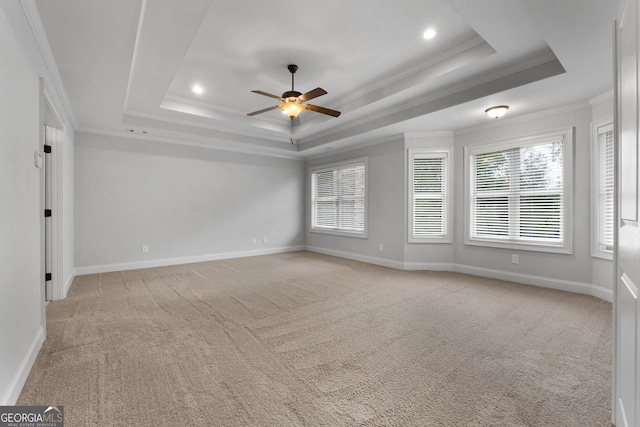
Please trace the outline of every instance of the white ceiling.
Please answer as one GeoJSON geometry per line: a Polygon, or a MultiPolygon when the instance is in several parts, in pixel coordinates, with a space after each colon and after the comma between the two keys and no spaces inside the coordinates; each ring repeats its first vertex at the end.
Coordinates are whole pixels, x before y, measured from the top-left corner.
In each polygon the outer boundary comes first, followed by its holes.
{"type": "Polygon", "coordinates": [[[307,2],[296,0],[239,0],[222,2],[210,0],[36,0],[40,16],[80,130],[112,134],[131,134],[159,140],[305,158],[331,148],[350,146],[400,133],[455,130],[489,122],[483,110],[496,104],[509,104],[508,118],[585,101],[612,89],[612,27],[619,1],[597,0],[363,0],[307,2]],[[342,111],[341,117],[334,118],[303,110],[299,126],[291,128],[289,119],[277,110],[251,117],[245,114],[278,104],[277,100],[251,93],[255,89],[278,95],[292,88],[287,64],[298,64],[294,87],[302,93],[320,86],[329,92],[309,103],[342,111]],[[437,37],[427,41],[421,36],[427,28],[437,29],[437,37]],[[197,96],[190,89],[196,83],[204,87],[205,93],[197,96]]]}

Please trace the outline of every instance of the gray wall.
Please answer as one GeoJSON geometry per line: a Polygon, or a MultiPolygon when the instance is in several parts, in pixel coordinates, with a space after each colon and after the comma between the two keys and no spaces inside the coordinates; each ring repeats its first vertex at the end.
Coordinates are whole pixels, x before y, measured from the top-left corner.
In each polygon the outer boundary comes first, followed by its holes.
{"type": "Polygon", "coordinates": [[[150,141],[77,132],[75,154],[75,197],[76,267],[79,273],[90,272],[92,268],[139,266],[157,260],[194,259],[198,257],[284,249],[303,245],[304,182],[302,161],[258,156],[150,141]],[[149,253],[142,254],[142,245],[149,245],[149,253]],[[255,236],[257,243],[251,243],[255,236]]]}
{"type": "Polygon", "coordinates": [[[348,256],[365,261],[370,261],[400,268],[404,260],[405,212],[405,181],[404,166],[405,160],[404,139],[399,137],[391,141],[334,155],[313,159],[306,163],[305,179],[307,194],[310,194],[309,167],[368,156],[368,239],[330,235],[310,231],[310,197],[305,197],[305,236],[306,244],[310,249],[336,255],[348,256]],[[379,244],[383,244],[383,251],[379,251],[379,244]]]}
{"type": "MultiPolygon", "coordinates": [[[[307,161],[307,167],[369,155],[369,239],[361,239],[320,234],[309,232],[309,200],[306,200],[306,244],[311,250],[402,268],[449,269],[588,293],[593,292],[592,283],[604,289],[612,289],[604,278],[608,277],[608,265],[606,261],[592,258],[590,250],[591,217],[590,168],[590,129],[592,109],[587,104],[508,120],[452,134],[447,133],[397,136],[397,140],[307,161]],[[464,176],[463,165],[464,147],[561,129],[574,128],[574,171],[573,194],[573,253],[567,255],[550,253],[464,245],[464,176]],[[453,244],[424,244],[407,242],[407,148],[441,148],[454,147],[453,208],[453,244]],[[520,264],[511,264],[511,254],[519,254],[520,264]],[[384,252],[378,251],[378,243],[384,243],[384,252]]],[[[607,109],[599,106],[598,114],[607,109]]],[[[608,298],[612,295],[595,294],[608,298]]],[[[309,186],[307,169],[307,191],[309,186]]]]}
{"type": "Polygon", "coordinates": [[[2,201],[2,220],[0,226],[0,317],[0,405],[14,404],[35,356],[44,338],[43,256],[41,243],[43,226],[41,192],[42,170],[34,167],[34,152],[40,148],[40,80],[13,33],[7,15],[0,8],[0,50],[3,64],[0,68],[0,151],[0,197],[2,201]]]}
{"type": "Polygon", "coordinates": [[[456,214],[455,221],[458,231],[455,238],[455,259],[457,264],[471,268],[496,270],[522,275],[530,275],[588,284],[592,284],[592,258],[590,252],[590,134],[591,108],[586,107],[566,112],[560,111],[540,117],[533,116],[529,119],[506,121],[501,125],[455,134],[455,174],[456,214]],[[573,201],[573,253],[568,255],[494,248],[465,245],[463,231],[464,212],[463,165],[464,147],[481,143],[492,142],[566,128],[575,127],[573,201]],[[519,254],[520,264],[511,264],[511,254],[519,254]]]}

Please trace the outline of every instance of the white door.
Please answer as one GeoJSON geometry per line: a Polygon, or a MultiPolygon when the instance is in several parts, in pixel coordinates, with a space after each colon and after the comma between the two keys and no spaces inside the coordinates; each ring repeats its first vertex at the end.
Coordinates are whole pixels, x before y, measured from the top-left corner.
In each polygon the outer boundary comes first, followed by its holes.
{"type": "Polygon", "coordinates": [[[638,286],[640,286],[640,230],[638,226],[639,203],[638,192],[638,105],[639,97],[638,88],[638,0],[624,0],[622,4],[621,12],[616,25],[616,81],[615,85],[617,104],[616,120],[617,128],[617,177],[618,199],[616,217],[615,285],[614,294],[615,332],[614,397],[613,401],[614,421],[617,427],[640,427],[640,365],[638,359],[640,355],[640,309],[638,297],[638,286]]]}

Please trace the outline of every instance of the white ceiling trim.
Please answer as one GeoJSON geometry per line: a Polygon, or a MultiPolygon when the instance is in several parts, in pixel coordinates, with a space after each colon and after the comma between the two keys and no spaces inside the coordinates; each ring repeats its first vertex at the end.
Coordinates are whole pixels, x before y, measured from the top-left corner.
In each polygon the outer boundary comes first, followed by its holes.
{"type": "Polygon", "coordinates": [[[289,159],[302,160],[303,156],[297,152],[285,151],[280,148],[276,149],[269,147],[263,147],[247,146],[242,144],[232,145],[227,141],[206,137],[200,137],[193,135],[185,135],[181,134],[172,136],[166,135],[147,134],[133,133],[125,131],[121,132],[94,128],[80,128],[75,131],[80,132],[115,137],[146,141],[150,141],[180,145],[230,152],[252,155],[289,159]]]}
{"type": "Polygon", "coordinates": [[[398,74],[384,78],[358,90],[353,91],[339,102],[335,104],[337,108],[347,111],[354,110],[360,106],[367,105],[423,83],[442,75],[496,53],[494,49],[479,36],[474,36],[446,49],[438,54],[428,57],[425,61],[398,74]]]}
{"type": "Polygon", "coordinates": [[[236,141],[241,142],[253,141],[254,144],[262,144],[266,141],[281,144],[284,142],[288,143],[293,135],[284,135],[280,133],[263,133],[247,132],[246,128],[230,129],[229,126],[215,126],[212,121],[202,117],[198,117],[199,120],[195,120],[187,113],[174,113],[167,115],[137,112],[128,112],[123,115],[123,127],[131,126],[143,127],[147,130],[157,129],[172,132],[179,132],[179,129],[184,132],[197,134],[205,132],[213,135],[224,135],[227,140],[232,142],[236,141]]]}
{"type": "Polygon", "coordinates": [[[145,13],[147,2],[147,0],[142,0],[141,7],[134,45],[132,57],[126,91],[124,105],[125,106],[129,105],[129,98],[132,87],[133,74],[135,69],[138,56],[138,52],[140,43],[141,35],[145,13]]]}
{"type": "Polygon", "coordinates": [[[216,129],[205,126],[193,126],[193,122],[175,120],[142,113],[137,115],[131,114],[125,114],[122,119],[126,127],[146,130],[148,135],[160,136],[175,140],[181,139],[204,142],[209,139],[216,144],[228,144],[232,152],[238,146],[251,147],[255,150],[268,152],[276,150],[292,154],[299,151],[299,145],[290,143],[290,138],[281,138],[277,140],[257,137],[229,131],[216,129]]]}
{"type": "Polygon", "coordinates": [[[546,53],[540,56],[509,67],[499,69],[492,73],[485,73],[479,77],[469,80],[464,83],[453,84],[444,89],[430,95],[417,97],[410,101],[404,102],[393,107],[331,129],[317,135],[310,139],[301,140],[302,150],[377,129],[423,115],[478,99],[543,79],[564,73],[564,68],[553,54],[546,53]]]}
{"type": "Polygon", "coordinates": [[[78,128],[78,123],[74,113],[66,90],[44,28],[39,12],[34,0],[19,0],[29,25],[38,47],[40,55],[47,70],[50,83],[49,91],[53,102],[63,110],[68,121],[74,130],[78,128]]]}
{"type": "Polygon", "coordinates": [[[323,151],[314,153],[308,153],[304,157],[305,160],[313,160],[327,157],[369,147],[391,142],[399,141],[404,139],[404,135],[395,133],[395,134],[384,136],[378,136],[366,141],[347,145],[331,144],[336,146],[324,147],[323,151]]]}
{"type": "Polygon", "coordinates": [[[613,99],[613,90],[609,90],[609,91],[597,96],[590,99],[588,103],[594,106],[607,102],[611,102],[613,99]]]}
{"type": "Polygon", "coordinates": [[[260,130],[275,132],[279,134],[290,133],[289,120],[282,120],[276,121],[276,119],[249,117],[245,114],[229,109],[220,108],[204,102],[199,102],[176,96],[169,95],[163,101],[160,106],[161,109],[187,114],[193,116],[205,118],[219,122],[222,126],[227,128],[231,125],[236,124],[245,126],[250,124],[253,128],[260,130]]]}

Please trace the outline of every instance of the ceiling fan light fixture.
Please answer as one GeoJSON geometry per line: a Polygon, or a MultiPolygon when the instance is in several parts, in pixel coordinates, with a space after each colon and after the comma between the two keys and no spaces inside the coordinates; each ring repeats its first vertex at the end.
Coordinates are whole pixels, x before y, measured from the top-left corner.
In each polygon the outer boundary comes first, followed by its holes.
{"type": "Polygon", "coordinates": [[[284,114],[291,118],[296,118],[302,110],[306,109],[301,103],[287,100],[287,101],[279,106],[283,113],[284,114]]]}
{"type": "Polygon", "coordinates": [[[298,68],[295,64],[289,64],[288,68],[291,74],[291,90],[285,92],[280,96],[275,95],[259,90],[251,90],[255,93],[272,98],[278,99],[282,104],[256,111],[246,114],[249,116],[253,116],[277,109],[281,109],[283,113],[293,120],[298,117],[299,113],[303,110],[307,110],[335,117],[339,117],[341,113],[338,111],[323,107],[305,103],[308,101],[323,95],[327,94],[327,91],[319,87],[305,93],[300,93],[294,89],[294,74],[298,68]]]}
{"type": "Polygon", "coordinates": [[[497,119],[502,117],[507,111],[510,107],[505,105],[499,105],[501,106],[497,106],[491,107],[485,110],[485,112],[489,117],[497,119]]]}

